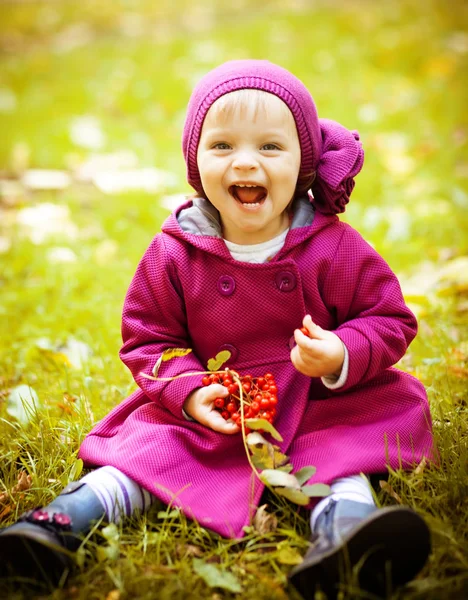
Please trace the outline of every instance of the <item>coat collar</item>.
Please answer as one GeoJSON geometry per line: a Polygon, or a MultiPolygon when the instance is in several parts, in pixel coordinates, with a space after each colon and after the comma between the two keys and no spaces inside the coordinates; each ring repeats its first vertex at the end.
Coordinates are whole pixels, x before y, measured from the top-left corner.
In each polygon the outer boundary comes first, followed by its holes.
{"type": "MultiPolygon", "coordinates": [[[[196,197],[189,200],[177,208],[166,220],[162,226],[162,232],[184,241],[197,248],[217,255],[232,258],[222,237],[218,212],[213,205],[203,198],[196,197]]],[[[296,199],[293,205],[293,216],[290,229],[283,247],[273,260],[277,260],[287,251],[311,237],[325,227],[339,220],[336,215],[328,215],[315,211],[307,197],[296,199]]]]}

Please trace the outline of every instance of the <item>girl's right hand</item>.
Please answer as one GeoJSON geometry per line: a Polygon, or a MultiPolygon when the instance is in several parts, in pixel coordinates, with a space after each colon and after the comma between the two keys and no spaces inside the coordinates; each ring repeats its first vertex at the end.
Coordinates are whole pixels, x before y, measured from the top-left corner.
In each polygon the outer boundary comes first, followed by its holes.
{"type": "Polygon", "coordinates": [[[214,408],[214,400],[219,397],[223,398],[229,395],[228,389],[220,384],[212,384],[199,388],[193,391],[184,402],[183,409],[188,415],[198,422],[215,431],[226,434],[234,434],[239,432],[240,428],[235,423],[225,420],[218,411],[214,408]]]}

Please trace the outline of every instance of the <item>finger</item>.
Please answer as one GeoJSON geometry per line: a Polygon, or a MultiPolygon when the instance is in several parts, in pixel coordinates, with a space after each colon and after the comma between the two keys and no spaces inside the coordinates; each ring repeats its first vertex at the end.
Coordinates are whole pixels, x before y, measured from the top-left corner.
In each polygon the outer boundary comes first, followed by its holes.
{"type": "Polygon", "coordinates": [[[236,423],[226,421],[219,413],[215,411],[211,411],[206,418],[207,420],[206,425],[215,431],[222,433],[229,434],[236,434],[240,430],[236,423]]]}
{"type": "Polygon", "coordinates": [[[213,402],[215,398],[220,397],[225,398],[229,393],[226,387],[220,384],[211,384],[205,388],[206,392],[206,395],[204,399],[204,403],[208,403],[213,402]]]}
{"type": "Polygon", "coordinates": [[[298,345],[291,350],[290,356],[291,360],[291,361],[296,369],[302,372],[304,368],[304,364],[305,364],[300,352],[298,345]]]}
{"type": "Polygon", "coordinates": [[[309,337],[312,339],[327,339],[327,331],[322,329],[320,326],[313,322],[310,315],[306,315],[303,320],[303,325],[309,332],[309,337]]]}
{"type": "Polygon", "coordinates": [[[312,377],[316,376],[314,364],[309,361],[305,361],[300,351],[298,345],[294,348],[293,348],[290,355],[291,361],[296,370],[303,374],[307,376],[312,377]]]}
{"type": "Polygon", "coordinates": [[[320,353],[320,349],[317,345],[317,340],[312,338],[305,335],[297,328],[294,332],[294,338],[296,342],[297,346],[299,346],[300,350],[306,353],[312,357],[317,357],[320,353]]]}

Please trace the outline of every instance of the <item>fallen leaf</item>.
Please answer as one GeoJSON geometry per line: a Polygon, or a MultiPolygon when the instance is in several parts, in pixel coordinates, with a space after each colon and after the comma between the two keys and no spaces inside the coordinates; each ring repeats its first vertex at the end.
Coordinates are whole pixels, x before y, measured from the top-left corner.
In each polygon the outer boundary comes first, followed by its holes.
{"type": "Polygon", "coordinates": [[[264,504],[257,509],[255,516],[253,520],[253,526],[256,531],[261,534],[264,534],[272,532],[276,530],[278,525],[278,521],[277,517],[273,514],[266,511],[268,505],[264,504]]]}
{"type": "Polygon", "coordinates": [[[71,185],[71,178],[67,172],[56,170],[35,169],[31,170],[27,170],[21,178],[21,183],[27,188],[33,190],[61,190],[65,189],[71,185]]]}
{"type": "Polygon", "coordinates": [[[119,600],[121,595],[119,590],[115,589],[115,590],[110,591],[106,597],[106,600],[119,600]]]}
{"type": "Polygon", "coordinates": [[[162,190],[173,187],[177,184],[177,179],[173,173],[168,172],[152,167],[119,171],[100,172],[93,177],[93,181],[96,187],[105,194],[120,194],[135,191],[143,191],[147,193],[156,193],[162,190]]]}
{"type": "Polygon", "coordinates": [[[68,241],[71,239],[76,239],[78,235],[78,228],[71,220],[70,211],[70,207],[46,202],[30,207],[26,207],[20,210],[16,214],[16,220],[20,227],[20,232],[31,240],[34,244],[38,245],[43,243],[51,237],[66,237],[68,241]]]}
{"type": "Polygon", "coordinates": [[[61,247],[57,246],[49,249],[46,256],[48,262],[55,264],[68,263],[73,263],[77,262],[77,256],[74,251],[70,248],[66,247],[61,247]]]}
{"type": "MultiPolygon", "coordinates": [[[[0,520],[2,520],[12,512],[12,507],[9,505],[8,505],[4,507],[0,513],[0,520]]],[[[1,494],[0,496],[0,503],[1,501],[1,494]]]]}
{"type": "Polygon", "coordinates": [[[427,458],[425,457],[424,456],[416,468],[413,473],[414,476],[417,476],[422,474],[427,464],[427,458]]]}
{"type": "Polygon", "coordinates": [[[176,548],[177,554],[180,558],[187,556],[196,557],[203,557],[203,550],[199,547],[195,545],[191,544],[177,544],[176,548]]]}
{"type": "Polygon", "coordinates": [[[193,563],[192,561],[194,571],[202,578],[209,587],[218,587],[225,589],[234,593],[238,593],[242,591],[242,588],[238,580],[235,575],[216,566],[208,563],[201,559],[193,558],[193,563]]]}
{"type": "Polygon", "coordinates": [[[281,564],[290,565],[295,565],[300,564],[303,560],[302,556],[295,548],[291,547],[287,540],[282,540],[278,545],[278,560],[281,564]]]}
{"type": "Polygon", "coordinates": [[[89,115],[85,115],[74,118],[70,127],[70,138],[75,145],[92,150],[100,150],[104,145],[106,140],[100,122],[96,117],[89,115]]]}
{"type": "Polygon", "coordinates": [[[36,414],[37,410],[41,405],[37,394],[33,388],[25,384],[22,384],[12,389],[7,399],[7,413],[18,420],[22,425],[26,426],[30,421],[32,417],[36,414]]]}
{"type": "MultiPolygon", "coordinates": [[[[32,486],[32,480],[31,475],[27,474],[26,470],[22,470],[18,475],[18,483],[13,486],[9,492],[4,492],[0,493],[0,504],[10,501],[12,495],[23,492],[29,490],[32,486]]],[[[5,516],[11,512],[11,508],[8,504],[2,511],[0,515],[0,518],[5,516]]]]}
{"type": "Polygon", "coordinates": [[[72,367],[78,370],[83,369],[84,365],[88,362],[92,354],[92,349],[85,343],[70,337],[65,344],[61,345],[57,348],[57,351],[66,356],[72,367]]]}
{"type": "Polygon", "coordinates": [[[138,163],[138,157],[133,151],[119,151],[118,152],[106,154],[95,154],[77,167],[75,173],[75,178],[79,181],[91,183],[98,173],[106,172],[119,171],[123,169],[132,169],[137,167],[138,163]]]}
{"type": "Polygon", "coordinates": [[[31,475],[27,474],[26,470],[22,470],[18,476],[18,482],[12,489],[12,493],[17,493],[23,491],[29,490],[32,486],[32,480],[31,475]]]}
{"type": "Polygon", "coordinates": [[[461,379],[464,379],[468,377],[468,368],[466,368],[459,366],[455,365],[451,365],[447,367],[449,368],[448,369],[452,374],[461,379]]]}

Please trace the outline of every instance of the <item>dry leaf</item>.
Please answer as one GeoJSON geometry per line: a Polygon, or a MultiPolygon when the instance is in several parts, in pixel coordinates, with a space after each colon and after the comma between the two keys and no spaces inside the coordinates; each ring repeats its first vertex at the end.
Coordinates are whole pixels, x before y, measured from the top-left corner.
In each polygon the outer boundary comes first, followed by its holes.
{"type": "Polygon", "coordinates": [[[57,403],[58,408],[60,408],[65,413],[70,415],[74,413],[74,405],[79,397],[71,395],[66,392],[65,392],[63,396],[63,402],[61,402],[57,403]]]}
{"type": "Polygon", "coordinates": [[[463,379],[468,377],[468,369],[465,368],[460,366],[454,365],[450,365],[452,366],[448,366],[448,370],[454,375],[459,378],[463,379]]]}
{"type": "Polygon", "coordinates": [[[12,493],[15,493],[28,490],[32,487],[32,477],[24,470],[19,473],[18,478],[18,483],[11,489],[12,493]]]}
{"type": "Polygon", "coordinates": [[[201,548],[195,545],[189,544],[177,544],[176,549],[177,553],[180,558],[187,556],[203,557],[203,552],[201,548]]]}
{"type": "Polygon", "coordinates": [[[110,591],[106,598],[106,600],[119,600],[120,598],[120,591],[116,589],[111,591],[110,591]]]}
{"type": "Polygon", "coordinates": [[[423,458],[414,471],[414,475],[416,476],[422,474],[427,464],[427,460],[426,457],[423,457],[423,458]]]}
{"type": "Polygon", "coordinates": [[[275,515],[267,512],[268,505],[264,504],[257,509],[253,522],[253,526],[256,531],[261,534],[264,534],[272,532],[276,530],[278,525],[278,521],[275,515]]]}
{"type": "MultiPolygon", "coordinates": [[[[31,488],[32,484],[32,478],[23,469],[18,475],[18,483],[11,488],[10,492],[4,492],[0,493],[0,505],[4,504],[10,501],[13,494],[22,492],[27,490],[31,488]]],[[[7,516],[12,510],[11,505],[7,503],[6,506],[1,510],[0,515],[0,520],[7,516]]]]}
{"type": "Polygon", "coordinates": [[[387,493],[393,498],[395,499],[397,503],[402,504],[402,500],[399,495],[395,492],[392,486],[385,481],[381,480],[380,479],[379,484],[381,489],[387,493]]]}
{"type": "Polygon", "coordinates": [[[0,521],[7,516],[9,515],[12,510],[11,506],[10,505],[6,505],[0,513],[0,521]]]}

